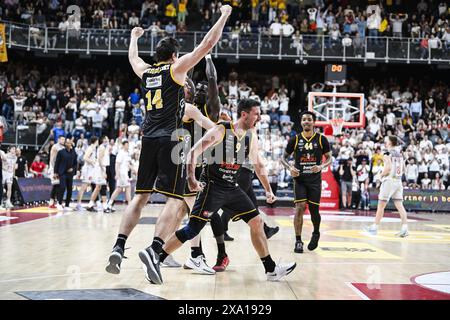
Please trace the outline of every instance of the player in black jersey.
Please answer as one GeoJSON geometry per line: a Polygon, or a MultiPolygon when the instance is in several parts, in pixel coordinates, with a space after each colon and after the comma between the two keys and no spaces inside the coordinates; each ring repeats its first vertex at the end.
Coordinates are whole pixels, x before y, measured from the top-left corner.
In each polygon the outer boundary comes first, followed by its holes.
{"type": "MultiPolygon", "coordinates": [[[[184,128],[189,131],[189,137],[193,143],[192,145],[203,136],[203,132],[219,120],[219,114],[221,105],[218,94],[217,77],[217,73],[210,54],[205,56],[206,66],[206,76],[208,81],[198,83],[193,93],[187,94],[193,96],[191,100],[186,99],[188,102],[192,100],[193,104],[203,116],[207,117],[211,121],[205,125],[185,116],[187,119],[184,124],[184,128]]],[[[191,254],[184,265],[184,269],[193,269],[195,272],[203,274],[215,274],[215,270],[211,268],[207,265],[205,256],[202,250],[200,235],[191,240],[191,254]]],[[[211,227],[217,242],[220,253],[225,252],[223,236],[223,229],[221,223],[220,216],[217,214],[211,218],[211,227]]],[[[184,197],[187,206],[186,211],[190,212],[194,205],[196,193],[189,190],[186,184],[184,197]]],[[[199,179],[202,169],[201,163],[195,169],[196,179],[199,179]]],[[[183,213],[178,216],[180,222],[185,217],[183,213]]]]}
{"type": "Polygon", "coordinates": [[[330,146],[327,138],[314,130],[315,114],[306,110],[300,116],[302,132],[289,140],[288,144],[281,162],[294,178],[295,212],[294,225],[296,237],[294,252],[299,253],[303,253],[303,243],[301,239],[301,235],[303,223],[303,215],[305,211],[307,202],[310,213],[314,229],[308,248],[311,251],[317,248],[320,235],[320,226],[321,218],[319,212],[321,193],[321,171],[331,164],[331,157],[330,146]],[[292,167],[287,160],[293,152],[295,163],[292,167]],[[324,155],[325,161],[321,162],[324,155]]]}
{"type": "Polygon", "coordinates": [[[161,252],[164,241],[176,228],[176,212],[181,211],[184,206],[183,197],[186,179],[186,175],[181,152],[172,156],[172,151],[179,141],[178,129],[182,128],[182,119],[185,109],[184,91],[183,87],[188,71],[196,65],[215,45],[219,40],[226,22],[232,10],[230,6],[226,5],[220,8],[221,16],[195,49],[190,53],[178,58],[179,44],[174,38],[164,38],[157,43],[156,50],[156,63],[152,65],[145,63],[138,55],[138,40],[145,31],[139,27],[134,28],[131,33],[129,52],[129,60],[134,72],[141,80],[142,94],[144,98],[146,111],[145,118],[142,128],[143,139],[136,186],[136,193],[132,201],[127,207],[123,216],[116,243],[109,258],[109,263],[106,269],[109,273],[120,274],[120,265],[123,257],[125,242],[131,232],[139,220],[143,206],[147,203],[151,193],[156,192],[166,195],[168,199],[157,221],[152,246],[156,252],[161,252]]]}
{"type": "MultiPolygon", "coordinates": [[[[237,123],[225,122],[217,124],[213,129],[209,130],[201,140],[197,142],[188,154],[188,181],[190,190],[198,192],[188,225],[172,234],[163,248],[162,252],[158,255],[151,246],[140,252],[141,260],[145,263],[146,277],[151,283],[162,284],[162,279],[159,264],[171,253],[198,234],[210,219],[210,215],[225,205],[234,212],[233,217],[234,221],[242,219],[249,225],[253,245],[262,261],[266,271],[267,280],[276,281],[287,275],[296,267],[296,263],[282,264],[276,265],[270,256],[265,235],[263,229],[263,222],[257,210],[247,195],[237,184],[237,175],[243,163],[248,159],[255,165],[255,169],[268,184],[267,174],[264,169],[264,164],[258,161],[258,136],[252,135],[251,130],[260,118],[259,102],[245,98],[238,105],[238,119],[237,123]],[[197,159],[202,153],[207,158],[200,183],[195,177],[195,168],[197,159]]],[[[268,198],[274,198],[273,193],[268,198]]]]}

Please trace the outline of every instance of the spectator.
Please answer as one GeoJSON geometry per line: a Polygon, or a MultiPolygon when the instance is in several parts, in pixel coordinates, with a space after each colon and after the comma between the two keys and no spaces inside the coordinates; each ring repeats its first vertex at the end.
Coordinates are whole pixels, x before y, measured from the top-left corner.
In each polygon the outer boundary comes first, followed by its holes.
{"type": "Polygon", "coordinates": [[[434,177],[436,177],[432,180],[431,185],[431,189],[434,190],[445,190],[445,187],[443,181],[442,181],[439,173],[436,173],[434,177]]]}
{"type": "Polygon", "coordinates": [[[409,162],[406,167],[405,174],[407,182],[409,187],[414,188],[418,187],[417,180],[418,182],[419,172],[418,167],[415,163],[415,159],[414,158],[410,158],[412,159],[409,159],[409,162]]]}
{"type": "Polygon", "coordinates": [[[416,124],[421,116],[422,116],[423,109],[422,108],[422,101],[417,97],[415,97],[411,103],[410,106],[410,110],[409,110],[411,114],[413,122],[413,124],[416,124]]]}
{"type": "Polygon", "coordinates": [[[187,4],[187,0],[180,0],[178,3],[178,23],[185,23],[186,19],[187,10],[186,9],[187,4]]]}
{"type": "Polygon", "coordinates": [[[422,189],[426,190],[431,189],[431,180],[430,180],[427,172],[426,174],[425,172],[424,177],[421,182],[421,185],[422,189]]]}
{"type": "Polygon", "coordinates": [[[354,170],[353,163],[352,165],[353,159],[349,158],[342,162],[339,167],[339,175],[341,180],[341,184],[342,202],[343,208],[349,208],[352,202],[352,194],[353,180],[356,174],[354,170]]]}
{"type": "Polygon", "coordinates": [[[93,136],[100,137],[102,136],[102,132],[104,116],[100,113],[100,108],[98,107],[97,106],[96,111],[92,118],[93,128],[93,136]]]}
{"type": "Polygon", "coordinates": [[[55,143],[57,142],[59,137],[62,136],[66,136],[66,134],[63,128],[62,127],[62,122],[57,122],[55,126],[52,130],[52,133],[53,139],[55,143]]]}
{"type": "Polygon", "coordinates": [[[270,26],[270,34],[273,36],[281,36],[282,26],[279,22],[278,18],[275,18],[273,23],[270,26]]]}
{"type": "Polygon", "coordinates": [[[389,18],[392,24],[393,36],[395,38],[402,38],[403,23],[408,19],[408,14],[400,15],[401,14],[393,15],[392,13],[388,16],[391,18],[389,18]]]}
{"type": "Polygon", "coordinates": [[[30,167],[30,172],[33,176],[35,178],[39,178],[43,177],[43,173],[46,168],[46,164],[45,163],[41,161],[41,159],[39,155],[36,155],[30,167]]]}
{"type": "Polygon", "coordinates": [[[139,26],[139,17],[136,16],[135,12],[132,12],[131,15],[131,17],[129,17],[128,22],[129,27],[131,28],[139,26]]]}

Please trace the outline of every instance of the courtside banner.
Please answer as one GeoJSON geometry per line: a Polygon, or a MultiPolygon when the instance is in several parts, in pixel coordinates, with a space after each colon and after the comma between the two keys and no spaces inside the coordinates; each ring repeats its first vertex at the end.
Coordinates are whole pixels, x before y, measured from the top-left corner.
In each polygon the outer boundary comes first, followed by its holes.
{"type": "MultiPolygon", "coordinates": [[[[406,210],[425,211],[450,211],[450,190],[434,190],[412,189],[404,189],[403,195],[404,205],[406,210]]],[[[370,196],[370,204],[371,208],[376,208],[378,202],[378,198],[379,190],[374,188],[369,188],[370,196]]],[[[389,201],[387,208],[391,210],[395,210],[395,207],[393,201],[389,201]]]]}
{"type": "Polygon", "coordinates": [[[49,178],[18,178],[17,181],[22,198],[25,203],[28,203],[40,201],[49,201],[52,187],[51,182],[49,178]]]}
{"type": "Polygon", "coordinates": [[[329,167],[322,171],[322,188],[320,204],[320,209],[331,210],[339,210],[339,188],[337,183],[332,172],[329,167]]]}
{"type": "Polygon", "coordinates": [[[7,62],[8,60],[7,55],[6,36],[6,28],[5,24],[0,24],[0,62],[7,62]]]}

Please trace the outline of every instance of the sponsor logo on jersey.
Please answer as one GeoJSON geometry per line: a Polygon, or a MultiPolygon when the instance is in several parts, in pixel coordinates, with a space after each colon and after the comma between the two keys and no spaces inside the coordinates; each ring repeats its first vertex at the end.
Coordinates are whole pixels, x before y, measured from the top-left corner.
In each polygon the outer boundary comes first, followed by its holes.
{"type": "Polygon", "coordinates": [[[154,77],[150,77],[146,78],[146,83],[145,87],[148,89],[154,88],[158,88],[162,86],[162,76],[161,75],[154,77]]]}

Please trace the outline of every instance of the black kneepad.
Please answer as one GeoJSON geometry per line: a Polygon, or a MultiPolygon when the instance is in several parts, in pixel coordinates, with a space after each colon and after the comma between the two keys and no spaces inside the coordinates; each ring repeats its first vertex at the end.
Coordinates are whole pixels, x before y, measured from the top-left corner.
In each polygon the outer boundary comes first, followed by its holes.
{"type": "Polygon", "coordinates": [[[175,232],[175,234],[179,241],[183,243],[194,238],[194,237],[198,235],[206,223],[206,222],[195,220],[190,220],[188,224],[183,228],[175,232]]]}

